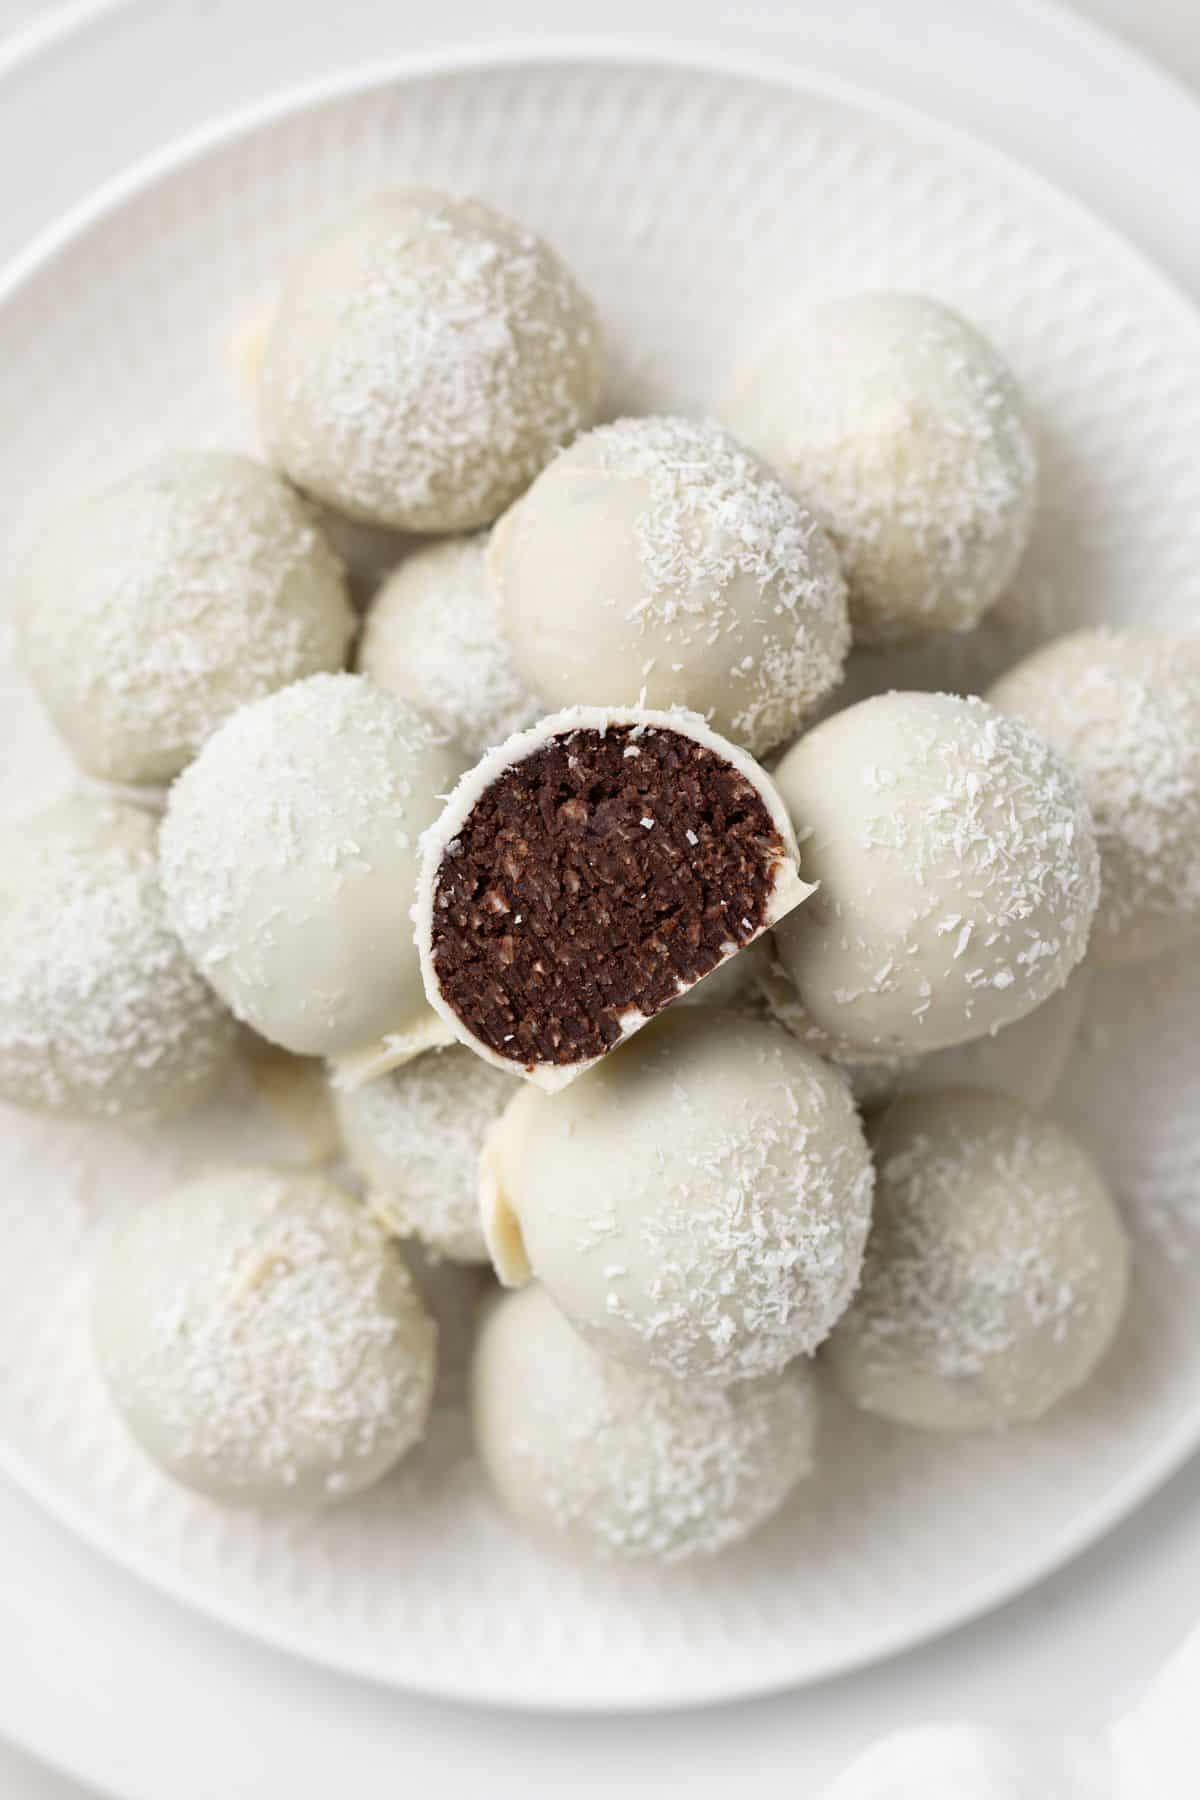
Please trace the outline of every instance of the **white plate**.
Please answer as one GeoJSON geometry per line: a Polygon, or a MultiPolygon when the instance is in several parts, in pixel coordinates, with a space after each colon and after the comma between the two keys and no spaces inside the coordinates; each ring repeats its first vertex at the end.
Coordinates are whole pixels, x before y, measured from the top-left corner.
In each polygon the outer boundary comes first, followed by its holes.
{"type": "MultiPolygon", "coordinates": [[[[1063,616],[1195,618],[1200,575],[1200,326],[1188,308],[1104,228],[1012,166],[918,119],[844,89],[737,68],[571,56],[422,62],[362,87],[309,95],[153,165],[31,257],[0,295],[0,530],[10,543],[62,493],[91,484],[165,443],[251,443],[251,418],[228,348],[312,224],[387,181],[419,179],[474,189],[551,235],[594,290],[609,324],[625,405],[711,407],[730,343],[781,295],[886,282],[924,286],[970,312],[1008,351],[1043,421],[1048,502],[1024,592],[1054,596],[1063,616]]],[[[209,1120],[151,1142],[3,1119],[11,1198],[0,1285],[0,1460],[92,1540],[181,1597],[268,1640],[327,1663],[426,1691],[540,1706],[653,1706],[732,1696],[829,1674],[914,1642],[1029,1584],[1118,1518],[1200,1441],[1200,1277],[1187,1205],[1200,1161],[1200,1063],[1190,1042],[1200,987],[1193,957],[1101,984],[1065,1103],[1114,1167],[1138,1238],[1138,1291],[1129,1325],[1101,1380],[1042,1427],[992,1441],[941,1444],[829,1411],[822,1474],[766,1534],[717,1565],[662,1577],[577,1567],[530,1545],[493,1513],[451,1418],[433,1450],[364,1501],[314,1525],[278,1524],[221,1512],[168,1486],[134,1454],[107,1413],[88,1364],[82,1307],[90,1233],[101,1214],[134,1201],[176,1169],[223,1153],[209,1120]]],[[[67,779],[67,769],[18,680],[0,688],[0,811],[24,811],[67,779]]]]}

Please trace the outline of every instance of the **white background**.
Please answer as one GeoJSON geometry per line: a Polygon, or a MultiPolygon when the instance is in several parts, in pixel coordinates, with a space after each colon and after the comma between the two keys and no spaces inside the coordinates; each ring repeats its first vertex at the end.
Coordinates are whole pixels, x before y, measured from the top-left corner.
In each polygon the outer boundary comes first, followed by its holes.
{"type": "MultiPolygon", "coordinates": [[[[0,1483],[0,1729],[64,1767],[96,1770],[121,1800],[305,1800],[320,1793],[358,1800],[394,1792],[459,1800],[658,1793],[677,1785],[693,1796],[784,1790],[809,1800],[859,1746],[881,1732],[928,1717],[968,1716],[1078,1728],[1117,1713],[1200,1616],[1200,1465],[1191,1466],[1119,1532],[1024,1600],[901,1661],[800,1694],[698,1714],[627,1720],[538,1720],[407,1700],[301,1668],[188,1616],[87,1552],[7,1485],[0,1483]]],[[[234,0],[80,0],[64,8],[0,0],[0,260],[135,156],[216,114],[341,62],[467,35],[468,6],[446,0],[417,12],[390,0],[261,6],[281,26],[277,37],[254,26],[258,0],[238,0],[242,37],[233,60],[204,62],[210,30],[234,0]],[[5,39],[31,25],[43,44],[29,64],[6,59],[5,39]],[[355,56],[340,55],[339,31],[355,13],[355,56]],[[100,42],[128,53],[103,60],[100,42]]],[[[938,36],[895,30],[910,1],[709,6],[720,30],[697,30],[694,8],[606,0],[588,23],[614,34],[648,18],[661,35],[686,17],[686,34],[788,54],[895,91],[1015,149],[1010,122],[1023,97],[1005,86],[1004,42],[1047,29],[1027,0],[960,0],[945,30],[977,31],[979,63],[995,70],[995,82],[940,84],[938,36]]],[[[1179,218],[1143,218],[1110,147],[1078,136],[1049,108],[1022,122],[1025,156],[1108,212],[1200,294],[1200,233],[1179,218]]],[[[1087,0],[1080,9],[1122,31],[1200,89],[1200,7],[1195,0],[1087,0]]],[[[79,1800],[84,1790],[0,1745],[2,1800],[79,1800]]],[[[1112,79],[1114,108],[1122,105],[1121,65],[1097,59],[1091,80],[1112,79]]],[[[1127,137],[1133,121],[1114,111],[1113,139],[1127,137]]],[[[514,3],[505,9],[513,33],[529,9],[514,3]]],[[[1194,188],[1194,160],[1178,172],[1183,188],[1194,188]]],[[[1045,49],[1063,54],[1060,24],[1045,49]]],[[[938,7],[912,5],[926,19],[938,7]]]]}

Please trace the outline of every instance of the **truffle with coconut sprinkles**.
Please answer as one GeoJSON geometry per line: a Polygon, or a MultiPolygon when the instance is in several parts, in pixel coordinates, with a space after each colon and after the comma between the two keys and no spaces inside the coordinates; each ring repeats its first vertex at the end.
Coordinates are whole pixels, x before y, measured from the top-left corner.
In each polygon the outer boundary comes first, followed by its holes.
{"type": "Polygon", "coordinates": [[[352,518],[409,531],[466,531],[490,522],[526,487],[556,449],[594,417],[604,377],[602,336],[590,302],[547,244],[480,202],[415,188],[385,194],[317,238],[291,274],[265,344],[259,383],[260,425],[271,456],[298,485],[352,518]]]}
{"type": "Polygon", "coordinates": [[[119,1226],[94,1276],[93,1323],[99,1362],[115,1403],[142,1447],[176,1479],[222,1501],[273,1508],[311,1508],[347,1497],[379,1479],[424,1432],[433,1387],[436,1333],[398,1250],[356,1202],[322,1175],[243,1167],[195,1179],[119,1226]]]}
{"type": "Polygon", "coordinates": [[[900,1053],[935,1050],[976,1038],[1023,1018],[1062,986],[1085,952],[1099,889],[1099,863],[1091,818],[1080,783],[1034,730],[977,699],[895,692],[868,700],[826,719],[787,753],[774,774],[801,842],[805,870],[819,887],[801,914],[782,922],[775,935],[777,951],[810,1018],[833,1040],[851,1049],[900,1053]]]}
{"type": "Polygon", "coordinates": [[[1097,1169],[1065,1131],[1003,1095],[950,1089],[895,1101],[872,1130],[878,1177],[875,1220],[859,1293],[828,1344],[829,1363],[840,1386],[859,1406],[907,1424],[945,1430],[988,1429],[1037,1418],[1088,1378],[1116,1332],[1126,1299],[1130,1250],[1118,1213],[1097,1169]]]}
{"type": "Polygon", "coordinates": [[[768,777],[748,756],[689,714],[627,709],[576,708],[550,717],[486,755],[462,780],[424,841],[414,920],[426,996],[454,1036],[491,1062],[548,1088],[561,1087],[771,926],[812,892],[799,878],[793,837],[784,808],[768,777]]]}
{"type": "Polygon", "coordinates": [[[379,590],[367,613],[358,650],[358,667],[365,675],[423,710],[474,759],[534,721],[546,710],[518,678],[500,620],[498,599],[486,571],[486,537],[478,535],[430,544],[408,554],[379,590]]]}
{"type": "Polygon", "coordinates": [[[775,1372],[822,1342],[844,1309],[857,1282],[871,1209],[872,1169],[857,1114],[843,1078],[772,1024],[697,1008],[673,1010],[563,1093],[550,1099],[531,1086],[520,1090],[489,1134],[481,1164],[482,1217],[497,1272],[509,1286],[538,1278],[578,1331],[603,1354],[678,1378],[725,1384],[775,1372]]]}
{"type": "Polygon", "coordinates": [[[1108,964],[1137,961],[1181,945],[1200,933],[1200,639],[1103,629],[1074,632],[1032,653],[993,685],[987,698],[1000,709],[1025,719],[1054,745],[1082,782],[1095,822],[1101,861],[1101,894],[1089,951],[1097,961],[1108,964]]]}
{"type": "Polygon", "coordinates": [[[750,364],[739,376],[727,410],[730,423],[824,519],[837,545],[848,580],[855,642],[881,644],[974,627],[1014,576],[1033,527],[1038,463],[1031,428],[1014,379],[996,350],[963,319],[928,296],[901,291],[853,295],[800,308],[756,346],[750,364]]]}
{"type": "Polygon", "coordinates": [[[627,418],[585,434],[553,462],[493,531],[489,554],[518,671],[527,684],[552,704],[633,702],[659,707],[684,706],[707,717],[715,728],[758,755],[787,740],[839,680],[850,640],[844,585],[834,548],[816,518],[750,453],[714,424],[669,417],[627,418]]]}
{"type": "Polygon", "coordinates": [[[0,1098],[17,1105],[66,1116],[147,1121],[183,1111],[205,1097],[229,1065],[235,1049],[235,1021],[189,962],[169,922],[158,872],[157,821],[142,809],[96,796],[78,796],[5,828],[0,843],[0,1098]]]}
{"type": "Polygon", "coordinates": [[[269,1040],[298,1054],[356,1057],[355,1072],[375,1072],[441,1036],[425,1004],[408,914],[417,875],[419,834],[431,822],[463,759],[424,715],[359,675],[318,675],[241,710],[216,733],[171,791],[161,839],[163,877],[173,922],[194,962],[236,1013],[269,1040]]]}
{"type": "Polygon", "coordinates": [[[494,1304],[481,1327],[471,1377],[473,1419],[479,1456],[500,1499],[520,1522],[601,1558],[671,1563],[718,1553],[750,1534],[774,1512],[812,1468],[817,1407],[814,1377],[805,1364],[727,1389],[676,1382],[666,1375],[627,1367],[602,1356],[575,1333],[542,1288],[533,1285],[494,1304]]]}
{"type": "Polygon", "coordinates": [[[435,1252],[461,1262],[487,1261],[478,1209],[478,1164],[485,1133],[513,1094],[513,1079],[458,1044],[423,1053],[393,1072],[349,1091],[334,1087],[334,1101],[347,1157],[366,1183],[368,1204],[389,1229],[402,1236],[415,1236],[435,1252]]]}
{"type": "Polygon", "coordinates": [[[158,458],[127,479],[57,514],[15,576],[15,592],[24,663],[54,723],[82,767],[96,776],[123,783],[165,783],[185,767],[216,728],[240,706],[318,671],[343,667],[354,624],[342,567],[315,524],[308,507],[278,475],[245,457],[220,453],[175,453],[158,458]]]}

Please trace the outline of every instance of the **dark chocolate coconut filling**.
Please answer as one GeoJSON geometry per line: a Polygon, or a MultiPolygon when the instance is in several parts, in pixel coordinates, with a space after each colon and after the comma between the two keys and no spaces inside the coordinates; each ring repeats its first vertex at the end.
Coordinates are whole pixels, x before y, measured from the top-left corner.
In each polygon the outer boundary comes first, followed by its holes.
{"type": "Polygon", "coordinates": [[[441,994],[469,1030],[496,1053],[519,1064],[570,1064],[602,1054],[622,1036],[621,1020],[632,1008],[650,1017],[718,965],[730,944],[745,945],[764,927],[784,843],[762,798],[743,774],[716,753],[682,734],[656,727],[616,726],[605,731],[577,729],[555,738],[501,773],[476,803],[459,835],[447,846],[436,876],[431,951],[441,994]]]}

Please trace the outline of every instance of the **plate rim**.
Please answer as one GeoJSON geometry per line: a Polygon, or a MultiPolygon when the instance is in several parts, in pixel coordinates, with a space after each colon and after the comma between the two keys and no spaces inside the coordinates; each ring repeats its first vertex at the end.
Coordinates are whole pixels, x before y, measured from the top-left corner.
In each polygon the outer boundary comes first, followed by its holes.
{"type": "MultiPolygon", "coordinates": [[[[824,71],[701,43],[600,35],[580,37],[537,35],[422,50],[360,63],[275,91],[223,114],[140,159],[52,222],[0,268],[0,309],[80,239],[151,189],[217,151],[308,110],[408,83],[455,74],[556,66],[621,67],[715,75],[832,100],[882,118],[991,170],[1073,221],[1152,288],[1200,346],[1200,309],[1180,285],[1127,237],[1081,200],[1006,151],[909,103],[824,71]]],[[[167,1566],[94,1517],[83,1502],[63,1492],[34,1459],[0,1435],[0,1470],[83,1542],[175,1603],[297,1660],[394,1691],[527,1714],[612,1715],[680,1711],[767,1696],[832,1679],[891,1660],[1017,1599],[1077,1558],[1132,1514],[1200,1450],[1200,1401],[1138,1465],[1025,1559],[1018,1559],[875,1639],[871,1647],[836,1654],[815,1673],[787,1667],[786,1653],[773,1654],[761,1673],[657,1683],[652,1693],[632,1692],[618,1700],[560,1689],[536,1699],[502,1675],[459,1683],[418,1671],[400,1676],[361,1651],[327,1649],[248,1606],[214,1597],[208,1587],[167,1566]]]]}

